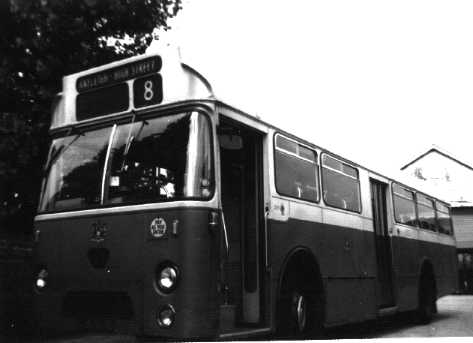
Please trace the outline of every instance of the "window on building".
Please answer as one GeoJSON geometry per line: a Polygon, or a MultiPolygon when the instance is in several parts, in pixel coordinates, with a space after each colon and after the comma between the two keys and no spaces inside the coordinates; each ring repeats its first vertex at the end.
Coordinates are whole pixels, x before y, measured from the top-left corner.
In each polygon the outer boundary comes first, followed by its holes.
{"type": "Polygon", "coordinates": [[[450,214],[448,206],[439,202],[436,202],[436,204],[437,224],[439,228],[439,232],[447,234],[452,234],[452,228],[450,214]]]}
{"type": "Polygon", "coordinates": [[[396,184],[393,184],[393,195],[394,209],[395,219],[397,223],[413,226],[416,226],[417,219],[416,216],[416,206],[414,200],[414,193],[396,184]]]}
{"type": "Polygon", "coordinates": [[[437,227],[435,214],[434,201],[431,199],[421,194],[417,194],[416,199],[417,200],[418,218],[419,226],[423,229],[431,230],[432,231],[436,231],[437,227]]]}
{"type": "Polygon", "coordinates": [[[280,135],[276,135],[275,162],[276,189],[279,194],[314,202],[318,201],[317,173],[318,169],[317,162],[317,155],[315,151],[297,143],[280,135]]]}
{"type": "Polygon", "coordinates": [[[361,212],[360,189],[358,170],[355,168],[349,165],[324,154],[322,157],[322,183],[324,200],[327,205],[346,210],[356,212],[361,212]]]}

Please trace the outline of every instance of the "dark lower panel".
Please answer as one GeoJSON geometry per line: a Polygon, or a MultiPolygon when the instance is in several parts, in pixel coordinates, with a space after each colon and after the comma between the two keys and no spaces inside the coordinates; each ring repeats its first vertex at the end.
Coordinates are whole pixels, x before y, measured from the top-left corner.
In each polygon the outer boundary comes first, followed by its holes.
{"type": "Polygon", "coordinates": [[[327,308],[326,309],[326,324],[331,325],[362,321],[372,319],[376,317],[377,309],[376,305],[374,301],[374,296],[376,292],[376,279],[363,279],[326,279],[325,282],[327,308]]]}
{"type": "MultiPolygon", "coordinates": [[[[285,260],[295,247],[307,247],[317,259],[324,280],[326,301],[326,324],[343,323],[365,320],[377,316],[378,308],[377,304],[376,283],[377,272],[374,233],[343,227],[290,219],[288,222],[269,221],[269,227],[271,242],[270,247],[272,270],[273,302],[277,301],[277,291],[285,260]]],[[[454,292],[457,283],[455,247],[397,237],[393,237],[392,243],[393,257],[393,272],[395,303],[401,311],[417,308],[418,285],[419,275],[422,261],[429,260],[433,263],[439,297],[454,292]]]]}
{"type": "Polygon", "coordinates": [[[397,303],[399,310],[403,311],[415,309],[417,305],[418,291],[418,284],[422,263],[429,262],[432,264],[436,282],[438,297],[456,292],[457,286],[456,261],[455,252],[455,247],[435,243],[409,239],[394,236],[392,241],[394,254],[393,261],[395,280],[395,286],[397,289],[397,303]]]}
{"type": "Polygon", "coordinates": [[[376,316],[377,311],[376,306],[375,280],[376,274],[376,259],[373,234],[369,232],[322,224],[295,220],[291,220],[287,222],[270,221],[269,226],[271,238],[271,262],[272,266],[274,302],[277,298],[278,284],[283,272],[284,262],[292,250],[298,247],[306,247],[311,251],[318,262],[324,282],[326,301],[326,322],[330,324],[364,320],[376,316]]]}
{"type": "Polygon", "coordinates": [[[124,321],[128,322],[133,334],[177,338],[215,337],[218,333],[219,297],[217,283],[219,268],[219,236],[208,231],[209,209],[184,209],[156,210],[133,214],[115,214],[75,218],[37,223],[42,232],[37,259],[38,265],[45,265],[48,270],[49,286],[35,297],[37,318],[40,327],[65,331],[79,330],[93,320],[92,327],[108,328],[121,331],[124,321]],[[169,295],[159,291],[156,285],[156,276],[163,263],[172,263],[179,271],[177,287],[169,295]],[[159,327],[157,319],[158,312],[170,304],[176,312],[174,324],[168,328],[159,327]],[[161,239],[152,238],[150,228],[157,217],[167,223],[167,230],[161,239]],[[95,223],[100,221],[107,229],[105,238],[100,242],[91,241],[95,223]],[[104,263],[96,261],[90,253],[94,249],[105,249],[109,252],[104,263]]]}

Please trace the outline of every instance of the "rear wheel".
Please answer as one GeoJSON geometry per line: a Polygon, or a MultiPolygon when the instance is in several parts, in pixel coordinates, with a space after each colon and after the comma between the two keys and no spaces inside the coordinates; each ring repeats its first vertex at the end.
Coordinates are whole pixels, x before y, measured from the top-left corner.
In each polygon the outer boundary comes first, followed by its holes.
{"type": "Polygon", "coordinates": [[[418,321],[422,324],[427,324],[431,322],[433,318],[435,313],[437,313],[436,300],[437,300],[435,282],[433,276],[423,275],[421,278],[418,297],[419,301],[418,305],[417,314],[418,321]]]}

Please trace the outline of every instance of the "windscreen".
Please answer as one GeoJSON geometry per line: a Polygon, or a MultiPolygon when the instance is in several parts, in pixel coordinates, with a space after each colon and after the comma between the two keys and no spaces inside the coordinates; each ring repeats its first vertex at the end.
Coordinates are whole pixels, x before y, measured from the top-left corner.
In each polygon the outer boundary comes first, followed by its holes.
{"type": "Polygon", "coordinates": [[[40,204],[40,211],[44,212],[80,209],[129,204],[191,199],[208,199],[213,193],[212,152],[209,121],[204,115],[197,112],[190,112],[142,120],[131,119],[131,122],[60,138],[53,140],[46,170],[47,174],[43,187],[43,193],[40,204]]]}
{"type": "Polygon", "coordinates": [[[48,167],[46,168],[47,176],[43,191],[40,207],[41,211],[50,210],[76,209],[83,208],[94,207],[100,204],[101,192],[101,177],[103,170],[111,128],[102,129],[86,132],[72,136],[68,136],[56,139],[52,143],[50,151],[48,167]]]}

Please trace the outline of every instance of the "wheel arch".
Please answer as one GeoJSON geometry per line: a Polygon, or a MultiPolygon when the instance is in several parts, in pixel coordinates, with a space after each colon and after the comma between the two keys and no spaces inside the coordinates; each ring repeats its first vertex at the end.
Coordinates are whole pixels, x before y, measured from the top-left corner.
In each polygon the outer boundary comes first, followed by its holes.
{"type": "Polygon", "coordinates": [[[417,283],[417,288],[420,293],[421,285],[421,284],[424,280],[422,279],[425,277],[430,277],[432,280],[434,284],[434,288],[436,295],[437,293],[437,284],[436,275],[433,263],[432,262],[429,258],[425,257],[421,260],[421,261],[419,265],[417,283]]]}
{"type": "Polygon", "coordinates": [[[430,259],[425,257],[421,260],[417,283],[417,317],[420,323],[425,324],[429,323],[432,319],[434,314],[438,312],[436,303],[438,295],[436,275],[435,273],[434,266],[430,259]]]}
{"type": "MultiPolygon", "coordinates": [[[[324,320],[325,316],[325,308],[326,292],[319,263],[317,258],[310,248],[303,246],[297,246],[287,253],[280,268],[278,278],[276,293],[277,297],[280,294],[284,279],[287,273],[293,265],[297,265],[301,263],[305,266],[302,270],[306,270],[305,268],[307,268],[312,271],[312,276],[311,280],[314,284],[318,292],[321,294],[324,308],[322,314],[324,320]]],[[[275,305],[275,310],[277,307],[275,305]]]]}
{"type": "Polygon", "coordinates": [[[419,278],[424,274],[428,273],[426,274],[433,276],[435,280],[435,270],[432,262],[429,258],[425,257],[423,258],[422,258],[419,264],[418,271],[419,278]]]}

